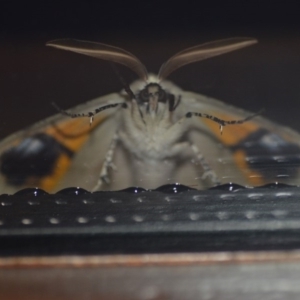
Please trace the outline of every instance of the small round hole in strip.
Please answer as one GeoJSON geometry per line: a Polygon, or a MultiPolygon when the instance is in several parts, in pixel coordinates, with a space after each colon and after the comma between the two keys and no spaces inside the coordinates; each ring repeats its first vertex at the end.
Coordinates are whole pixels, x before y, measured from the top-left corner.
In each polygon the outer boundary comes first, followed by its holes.
{"type": "Polygon", "coordinates": [[[161,219],[164,221],[170,221],[172,219],[171,215],[170,215],[165,214],[161,216],[161,219]]]}
{"type": "Polygon", "coordinates": [[[144,221],[144,217],[143,217],[139,215],[135,215],[131,218],[136,222],[143,222],[144,221]]]}
{"type": "Polygon", "coordinates": [[[120,199],[111,198],[109,201],[114,204],[121,203],[122,203],[122,200],[120,199]]]}
{"type": "Polygon", "coordinates": [[[219,211],[221,212],[217,212],[216,214],[218,218],[218,219],[223,220],[225,220],[229,218],[229,216],[228,212],[219,211]]]}
{"type": "Polygon", "coordinates": [[[90,205],[96,203],[92,200],[88,200],[84,199],[82,202],[85,204],[90,205]]]}
{"type": "Polygon", "coordinates": [[[257,217],[258,213],[256,211],[252,211],[250,210],[245,212],[245,217],[250,220],[253,219],[255,219],[257,217]]]}
{"type": "Polygon", "coordinates": [[[220,198],[224,200],[232,200],[236,199],[236,196],[231,194],[224,194],[220,195],[220,198]]]}
{"type": "Polygon", "coordinates": [[[38,201],[28,201],[28,204],[31,205],[40,205],[40,202],[38,201]]]}
{"type": "Polygon", "coordinates": [[[27,225],[29,225],[33,223],[32,219],[27,218],[23,218],[25,219],[22,219],[22,224],[27,225]]]}
{"type": "Polygon", "coordinates": [[[60,223],[60,220],[57,218],[50,218],[49,221],[50,223],[55,225],[60,223]]]}
{"type": "Polygon", "coordinates": [[[166,200],[168,202],[174,202],[178,200],[178,198],[170,196],[167,196],[163,199],[166,200]]]}
{"type": "Polygon", "coordinates": [[[277,218],[285,218],[287,216],[288,212],[284,210],[275,210],[271,211],[272,215],[277,218]]]}
{"type": "Polygon", "coordinates": [[[191,198],[195,201],[207,201],[208,199],[208,197],[203,195],[196,195],[191,198]]]}
{"type": "Polygon", "coordinates": [[[85,224],[83,223],[88,223],[89,219],[85,217],[78,217],[77,220],[78,223],[85,224]]]}
{"type": "Polygon", "coordinates": [[[292,193],[290,192],[279,192],[274,195],[277,197],[284,198],[288,198],[292,196],[292,193]]]}
{"type": "Polygon", "coordinates": [[[111,223],[115,223],[116,222],[116,218],[113,216],[110,215],[105,217],[105,221],[111,223]]]}
{"type": "Polygon", "coordinates": [[[67,201],[65,200],[56,200],[55,203],[59,205],[66,205],[67,203],[67,201]]]}
{"type": "Polygon", "coordinates": [[[258,200],[263,198],[263,194],[259,193],[251,193],[247,195],[247,197],[254,200],[258,200]]]}
{"type": "Polygon", "coordinates": [[[199,213],[195,213],[191,212],[193,213],[189,213],[189,216],[190,220],[195,221],[200,219],[200,214],[199,213]]]}

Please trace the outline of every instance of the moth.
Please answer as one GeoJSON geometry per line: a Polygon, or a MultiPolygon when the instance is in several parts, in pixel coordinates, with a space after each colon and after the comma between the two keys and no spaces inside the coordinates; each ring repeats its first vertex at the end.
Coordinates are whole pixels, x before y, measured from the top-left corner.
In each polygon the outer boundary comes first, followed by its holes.
{"type": "Polygon", "coordinates": [[[166,79],[172,72],[185,65],[243,48],[255,44],[257,40],[249,38],[231,38],[207,43],[186,49],[176,54],[163,64],[158,75],[149,74],[139,59],[129,52],[119,48],[99,43],[69,39],[57,40],[47,43],[48,46],[90,56],[126,66],[138,75],[139,79],[129,85],[121,78],[125,89],[120,92],[103,96],[66,111],[57,107],[60,113],[6,138],[0,144],[0,193],[12,193],[26,187],[38,187],[48,192],[54,192],[64,188],[78,186],[88,190],[118,190],[133,186],[151,189],[170,183],[179,183],[195,188],[201,189],[229,182],[250,186],[255,186],[270,182],[297,183],[299,178],[300,154],[300,134],[263,118],[204,95],[185,91],[166,79]]]}

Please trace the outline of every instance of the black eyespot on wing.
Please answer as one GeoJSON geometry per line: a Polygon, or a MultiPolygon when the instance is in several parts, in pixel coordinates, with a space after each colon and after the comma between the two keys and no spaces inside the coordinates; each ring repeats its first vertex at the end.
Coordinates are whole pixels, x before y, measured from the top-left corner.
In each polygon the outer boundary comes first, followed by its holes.
{"type": "Polygon", "coordinates": [[[9,149],[1,155],[0,162],[1,160],[1,166],[0,171],[6,178],[8,183],[16,186],[24,184],[29,177],[35,177],[40,178],[51,174],[55,165],[55,163],[61,153],[66,153],[70,158],[73,154],[73,152],[62,145],[52,137],[43,133],[39,133],[27,138],[26,138],[18,145],[9,149]]]}
{"type": "Polygon", "coordinates": [[[231,148],[235,151],[240,150],[246,151],[247,161],[251,168],[260,172],[265,178],[271,178],[279,174],[283,174],[290,177],[295,176],[300,165],[300,149],[299,145],[287,141],[275,133],[273,133],[265,129],[260,129],[249,135],[242,141],[238,144],[231,148]]]}

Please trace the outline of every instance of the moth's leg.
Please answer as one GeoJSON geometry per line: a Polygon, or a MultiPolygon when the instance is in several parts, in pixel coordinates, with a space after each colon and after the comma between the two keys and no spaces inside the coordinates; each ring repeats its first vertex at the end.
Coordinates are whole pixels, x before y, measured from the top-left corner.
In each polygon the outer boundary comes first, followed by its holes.
{"type": "Polygon", "coordinates": [[[82,113],[70,113],[62,109],[56,105],[57,104],[53,102],[52,104],[60,113],[71,118],[88,117],[90,120],[90,125],[92,124],[94,116],[99,113],[105,110],[119,106],[126,106],[126,104],[124,103],[118,103],[108,104],[101,107],[97,108],[92,112],[82,113]]]}
{"type": "Polygon", "coordinates": [[[180,155],[181,157],[188,158],[192,158],[195,162],[200,164],[204,171],[202,178],[203,179],[209,178],[212,182],[214,186],[220,185],[220,181],[216,174],[212,169],[207,161],[196,145],[188,142],[181,142],[183,143],[178,143],[173,146],[170,150],[170,156],[180,155]]]}
{"type": "Polygon", "coordinates": [[[169,112],[172,112],[176,110],[176,109],[179,105],[181,101],[181,95],[179,95],[177,100],[175,104],[175,96],[173,94],[169,94],[169,112]]]}
{"type": "Polygon", "coordinates": [[[99,190],[100,190],[104,183],[105,184],[109,184],[110,182],[109,175],[108,177],[108,172],[109,168],[113,168],[111,169],[115,170],[117,169],[113,162],[113,158],[116,146],[119,139],[119,138],[118,134],[115,134],[111,142],[108,150],[105,156],[105,158],[101,169],[100,174],[98,181],[96,185],[92,190],[93,192],[99,190]]]}
{"type": "Polygon", "coordinates": [[[188,112],[185,116],[186,118],[190,118],[194,116],[204,118],[209,119],[219,124],[220,131],[221,135],[223,131],[223,127],[224,127],[227,125],[233,125],[242,124],[250,120],[259,115],[263,112],[263,109],[256,113],[251,115],[243,119],[235,120],[224,120],[209,114],[197,112],[188,112]]]}
{"type": "Polygon", "coordinates": [[[209,178],[215,186],[220,185],[221,183],[218,177],[205,158],[198,148],[195,144],[191,144],[191,148],[195,156],[196,160],[196,162],[200,163],[204,171],[202,178],[203,179],[209,178]]]}

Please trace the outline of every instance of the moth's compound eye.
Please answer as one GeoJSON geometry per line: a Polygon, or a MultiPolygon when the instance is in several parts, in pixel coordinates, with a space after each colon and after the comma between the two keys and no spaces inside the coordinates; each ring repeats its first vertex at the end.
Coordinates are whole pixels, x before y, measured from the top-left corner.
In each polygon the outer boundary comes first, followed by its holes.
{"type": "Polygon", "coordinates": [[[147,88],[146,88],[142,90],[141,90],[139,94],[139,100],[142,102],[148,102],[149,100],[150,95],[147,88]]]}
{"type": "Polygon", "coordinates": [[[166,92],[162,89],[160,88],[158,92],[158,98],[159,102],[166,102],[166,92]]]}

